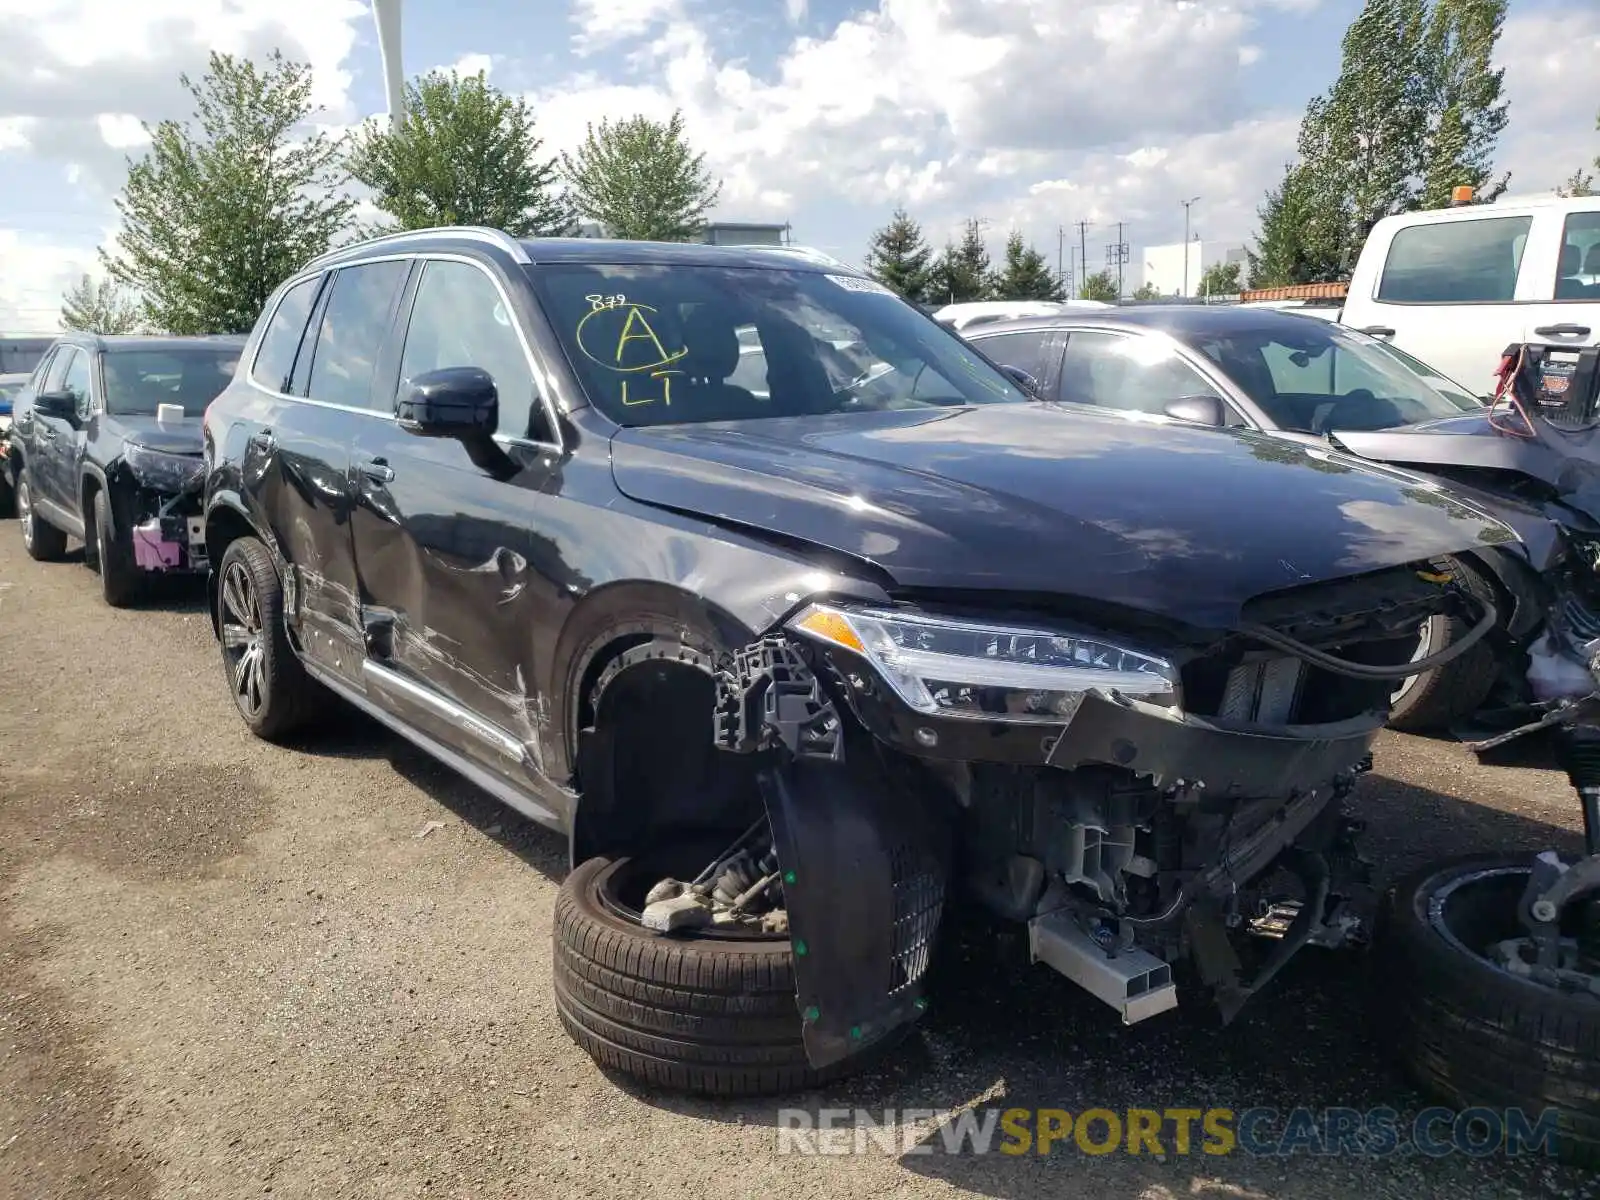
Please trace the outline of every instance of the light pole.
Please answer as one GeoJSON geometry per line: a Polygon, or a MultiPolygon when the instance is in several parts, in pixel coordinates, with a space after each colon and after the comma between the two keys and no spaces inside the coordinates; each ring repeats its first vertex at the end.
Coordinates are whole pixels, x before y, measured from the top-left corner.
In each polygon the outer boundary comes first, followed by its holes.
{"type": "Polygon", "coordinates": [[[1191,209],[1193,204],[1198,202],[1202,198],[1197,196],[1180,202],[1185,209],[1185,230],[1183,248],[1183,296],[1188,299],[1189,269],[1189,254],[1191,209]]]}
{"type": "Polygon", "coordinates": [[[401,18],[402,0],[372,0],[385,83],[386,99],[391,126],[397,126],[404,118],[404,79],[401,51],[401,18]]]}

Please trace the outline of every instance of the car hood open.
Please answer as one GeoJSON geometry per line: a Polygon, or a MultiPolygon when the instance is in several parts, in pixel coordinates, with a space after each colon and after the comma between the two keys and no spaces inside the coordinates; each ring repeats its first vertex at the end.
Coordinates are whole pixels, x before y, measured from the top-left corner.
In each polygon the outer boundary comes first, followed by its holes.
{"type": "Polygon", "coordinates": [[[877,565],[903,588],[979,590],[1071,596],[1125,606],[1206,628],[1235,627],[1243,604],[1254,596],[1515,539],[1507,526],[1424,480],[1335,453],[1255,433],[1210,430],[1072,407],[1038,403],[628,428],[611,441],[617,487],[636,500],[815,545],[877,565]]]}

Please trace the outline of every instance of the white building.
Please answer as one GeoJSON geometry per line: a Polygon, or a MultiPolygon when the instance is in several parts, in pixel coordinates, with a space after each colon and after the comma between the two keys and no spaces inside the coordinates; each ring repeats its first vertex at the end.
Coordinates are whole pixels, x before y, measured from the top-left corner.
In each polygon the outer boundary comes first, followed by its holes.
{"type": "Polygon", "coordinates": [[[1144,248],[1140,255],[1143,283],[1152,285],[1163,296],[1194,296],[1199,294],[1200,282],[1205,270],[1216,264],[1237,262],[1244,264],[1249,261],[1245,246],[1203,242],[1195,237],[1187,246],[1187,279],[1185,275],[1185,244],[1178,243],[1144,248]]]}

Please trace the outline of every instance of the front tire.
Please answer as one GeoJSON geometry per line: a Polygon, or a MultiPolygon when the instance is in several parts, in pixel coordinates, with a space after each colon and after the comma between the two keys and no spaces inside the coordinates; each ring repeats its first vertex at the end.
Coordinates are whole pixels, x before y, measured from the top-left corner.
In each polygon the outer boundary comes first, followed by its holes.
{"type": "MultiPolygon", "coordinates": [[[[1405,680],[1391,697],[1389,727],[1406,733],[1439,733],[1476,712],[1488,698],[1500,673],[1500,664],[1489,642],[1493,635],[1473,645],[1465,654],[1442,666],[1405,680]]],[[[1471,623],[1459,617],[1441,614],[1429,618],[1420,628],[1417,658],[1442,652],[1470,631],[1471,623]]],[[[1479,599],[1494,603],[1493,589],[1469,567],[1453,558],[1449,566],[1464,589],[1479,599]]]]}
{"type": "Polygon", "coordinates": [[[27,472],[25,468],[19,475],[16,488],[16,507],[25,550],[36,561],[56,561],[64,556],[67,544],[66,533],[43,521],[33,507],[33,494],[27,472]]]}
{"type": "Polygon", "coordinates": [[[780,1093],[813,1087],[845,1075],[859,1065],[855,1057],[819,1071],[809,1066],[802,1041],[790,943],[783,937],[740,937],[717,931],[664,935],[644,929],[620,897],[630,886],[637,891],[641,869],[634,859],[593,858],[574,869],[559,889],[554,920],[554,974],[556,1009],[567,1032],[598,1064],[668,1090],[721,1097],[780,1093]]]}
{"type": "Polygon", "coordinates": [[[271,556],[264,545],[255,537],[242,537],[230,543],[218,567],[217,612],[224,671],[236,708],[253,733],[264,740],[279,741],[305,725],[317,708],[322,692],[306,672],[288,640],[284,620],[281,583],[271,556]]]}
{"type": "Polygon", "coordinates": [[[1386,981],[1378,1021],[1392,1031],[1395,1050],[1405,1070],[1419,1085],[1461,1109],[1482,1105],[1500,1111],[1519,1108],[1533,1124],[1547,1108],[1557,1114],[1556,1154],[1566,1162],[1600,1167],[1600,996],[1560,990],[1511,973],[1483,955],[1489,945],[1522,932],[1515,915],[1531,869],[1531,857],[1474,856],[1428,866],[1394,885],[1381,915],[1376,948],[1386,981]]]}
{"type": "Polygon", "coordinates": [[[101,489],[95,492],[92,509],[94,524],[94,567],[99,573],[103,598],[108,605],[115,608],[127,607],[135,602],[143,590],[144,580],[134,560],[131,538],[120,533],[115,525],[108,493],[101,489]]]}

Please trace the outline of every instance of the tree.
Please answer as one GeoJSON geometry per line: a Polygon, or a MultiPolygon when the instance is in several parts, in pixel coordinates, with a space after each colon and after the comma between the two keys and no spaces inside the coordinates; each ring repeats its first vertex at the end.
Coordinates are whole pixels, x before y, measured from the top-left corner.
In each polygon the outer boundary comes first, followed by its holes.
{"type": "Polygon", "coordinates": [[[868,274],[912,303],[921,303],[927,298],[932,260],[932,250],[925,240],[921,227],[903,209],[897,208],[888,225],[874,232],[865,263],[868,274]]]}
{"type": "Polygon", "coordinates": [[[996,298],[1008,300],[1028,300],[1059,301],[1065,298],[1061,282],[1050,269],[1044,256],[1035,248],[1026,244],[1020,231],[1012,230],[1006,242],[1004,263],[991,279],[990,291],[996,298]]]}
{"type": "Polygon", "coordinates": [[[1156,300],[1161,298],[1161,294],[1158,288],[1152,283],[1147,281],[1143,283],[1132,293],[1131,298],[1135,300],[1148,301],[1156,300]]]}
{"type": "Polygon", "coordinates": [[[955,303],[991,299],[991,261],[983,239],[981,222],[970,218],[965,224],[960,243],[948,243],[931,270],[928,297],[931,303],[955,303]]]}
{"type": "Polygon", "coordinates": [[[557,158],[540,158],[541,140],[534,133],[534,118],[524,99],[514,100],[487,83],[484,73],[464,78],[453,72],[433,71],[406,86],[405,117],[397,128],[373,122],[355,136],[347,161],[351,176],[374,191],[376,205],[393,219],[366,232],[377,233],[446,225],[480,225],[504,230],[516,238],[566,234],[572,223],[564,201],[552,193],[559,176],[557,158]]]}
{"type": "Polygon", "coordinates": [[[1110,271],[1102,270],[1086,277],[1079,293],[1080,299],[1108,302],[1115,302],[1119,299],[1116,281],[1110,271]]]}
{"type": "Polygon", "coordinates": [[[1425,39],[1423,63],[1430,79],[1430,123],[1426,156],[1422,169],[1420,204],[1424,209],[1448,206],[1454,186],[1471,186],[1481,201],[1491,201],[1503,193],[1509,181],[1509,173],[1491,185],[1494,152],[1508,119],[1508,103],[1502,98],[1504,70],[1493,66],[1494,51],[1504,23],[1509,0],[1435,0],[1425,39]]]}
{"type": "Polygon", "coordinates": [[[311,68],[274,52],[263,65],[213,52],[207,74],[196,84],[185,74],[180,81],[195,99],[198,133],[187,122],[164,121],[148,131],[152,146],[139,162],[130,162],[128,179],[116,205],[122,221],[116,254],[101,250],[101,260],[112,278],[135,289],[143,296],[143,316],[150,325],[177,334],[248,332],[278,283],[329,247],[348,224],[354,202],[341,193],[343,144],[323,134],[305,134],[304,123],[319,110],[311,104],[311,68]]]}
{"type": "Polygon", "coordinates": [[[1381,217],[1414,207],[1416,180],[1424,166],[1433,80],[1425,70],[1426,0],[1368,0],[1345,34],[1340,74],[1325,96],[1312,99],[1301,127],[1299,149],[1316,220],[1332,234],[1341,269],[1349,270],[1370,227],[1381,217]]]}
{"type": "MultiPolygon", "coordinates": [[[[1586,197],[1596,195],[1594,178],[1585,167],[1579,167],[1563,184],[1556,189],[1558,195],[1566,197],[1586,197]]],[[[1593,166],[1600,171],[1600,155],[1594,159],[1593,166]]],[[[1597,116],[1596,127],[1600,131],[1600,116],[1597,116]]]]}
{"type": "Polygon", "coordinates": [[[666,124],[640,115],[617,122],[602,121],[598,127],[589,124],[586,138],[574,155],[561,154],[562,173],[571,190],[571,201],[576,213],[601,223],[612,237],[660,241],[689,241],[704,228],[706,216],[720,197],[721,185],[704,166],[704,155],[695,153],[686,141],[681,111],[675,111],[666,124]]]}
{"type": "Polygon", "coordinates": [[[1216,263],[1204,270],[1199,283],[1199,294],[1203,296],[1224,295],[1236,295],[1242,290],[1241,277],[1241,265],[1238,261],[1226,263],[1216,263]]]}
{"type": "Polygon", "coordinates": [[[141,327],[139,304],[112,279],[95,279],[85,272],[78,282],[64,294],[59,323],[63,330],[112,336],[138,333],[141,327]]]}

